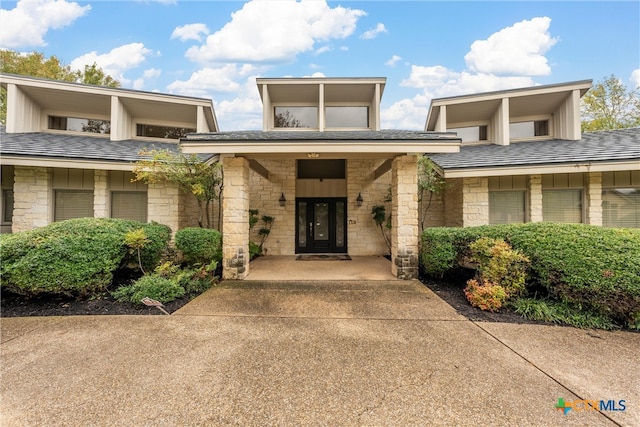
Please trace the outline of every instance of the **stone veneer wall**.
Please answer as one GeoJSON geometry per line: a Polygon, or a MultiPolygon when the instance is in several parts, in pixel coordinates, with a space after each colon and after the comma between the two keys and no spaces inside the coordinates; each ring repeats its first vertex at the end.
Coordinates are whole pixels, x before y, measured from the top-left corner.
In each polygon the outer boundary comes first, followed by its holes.
{"type": "Polygon", "coordinates": [[[530,175],[528,181],[528,193],[529,198],[528,205],[529,212],[528,213],[528,222],[539,222],[543,221],[542,189],[542,175],[536,174],[538,175],[530,175]]]}
{"type": "Polygon", "coordinates": [[[150,183],[148,186],[148,222],[154,221],[169,226],[173,235],[180,227],[180,192],[176,185],[165,183],[150,183]]]}
{"type": "Polygon", "coordinates": [[[463,227],[463,200],[462,185],[463,181],[462,178],[453,178],[451,179],[447,179],[444,194],[444,225],[448,227],[463,227]]]}
{"type": "Polygon", "coordinates": [[[592,172],[586,174],[586,188],[585,192],[586,202],[586,223],[588,224],[602,226],[603,222],[602,197],[602,172],[592,172]]]}
{"type": "Polygon", "coordinates": [[[349,159],[347,163],[347,233],[348,254],[356,256],[389,255],[389,250],[379,229],[373,219],[371,213],[373,206],[385,204],[387,215],[391,213],[391,203],[383,203],[390,187],[392,174],[388,172],[374,180],[374,172],[384,161],[368,159],[363,160],[349,159]],[[359,193],[363,196],[363,205],[359,207],[356,204],[356,199],[359,193]]]}
{"type": "MultiPolygon", "coordinates": [[[[295,183],[296,163],[295,159],[257,159],[259,163],[271,173],[268,180],[251,170],[249,179],[250,183],[250,191],[249,208],[259,210],[258,217],[260,218],[264,215],[270,216],[274,218],[271,231],[263,246],[266,255],[291,255],[295,253],[295,183]],[[284,208],[280,206],[279,199],[283,193],[286,200],[284,208]]],[[[258,244],[261,238],[258,233],[263,224],[261,220],[251,229],[250,240],[258,244]]],[[[247,219],[246,227],[250,226],[247,219]]]]}
{"type": "Polygon", "coordinates": [[[14,173],[14,207],[12,228],[12,232],[17,232],[24,231],[49,224],[51,220],[53,206],[52,193],[52,173],[50,168],[42,167],[15,166],[14,173]]]}
{"type": "Polygon", "coordinates": [[[463,226],[467,227],[474,226],[485,225],[489,224],[489,210],[488,181],[488,177],[470,177],[468,178],[463,178],[462,185],[463,226]]]}
{"type": "Polygon", "coordinates": [[[224,170],[223,229],[223,279],[243,279],[249,272],[249,237],[248,228],[250,197],[249,162],[243,157],[224,157],[222,161],[224,170]]]}
{"type": "Polygon", "coordinates": [[[399,156],[394,159],[392,165],[392,255],[392,273],[400,279],[414,279],[418,277],[418,221],[417,168],[417,158],[414,154],[405,156],[399,156]]]}
{"type": "Polygon", "coordinates": [[[99,218],[106,218],[110,217],[110,207],[109,176],[108,170],[94,170],[94,217],[99,218]]]}

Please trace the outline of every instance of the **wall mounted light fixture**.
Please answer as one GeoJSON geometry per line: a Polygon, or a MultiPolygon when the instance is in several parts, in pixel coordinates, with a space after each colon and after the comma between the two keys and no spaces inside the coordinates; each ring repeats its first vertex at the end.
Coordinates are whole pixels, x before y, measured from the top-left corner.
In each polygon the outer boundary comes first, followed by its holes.
{"type": "Polygon", "coordinates": [[[286,199],[283,193],[281,193],[281,195],[279,199],[279,205],[282,207],[284,207],[286,203],[286,199]]]}
{"type": "Polygon", "coordinates": [[[362,199],[361,193],[359,193],[356,199],[356,202],[357,206],[362,206],[363,202],[363,197],[362,199]]]}

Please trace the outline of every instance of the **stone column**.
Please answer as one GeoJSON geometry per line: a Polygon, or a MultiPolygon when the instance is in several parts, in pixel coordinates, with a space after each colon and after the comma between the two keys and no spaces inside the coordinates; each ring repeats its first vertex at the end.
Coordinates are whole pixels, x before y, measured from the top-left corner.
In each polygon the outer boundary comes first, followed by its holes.
{"type": "Polygon", "coordinates": [[[166,225],[170,227],[173,235],[179,230],[180,208],[180,195],[178,185],[167,183],[150,183],[148,186],[148,222],[154,221],[166,225]]]}
{"type": "Polygon", "coordinates": [[[249,161],[242,157],[223,157],[224,181],[223,198],[223,224],[222,228],[223,240],[223,279],[243,279],[249,272],[249,161]]]}
{"type": "Polygon", "coordinates": [[[468,178],[463,178],[462,191],[463,227],[489,225],[489,210],[488,177],[470,177],[468,178]]]}
{"type": "Polygon", "coordinates": [[[591,172],[587,174],[586,199],[586,224],[602,226],[603,224],[602,197],[602,172],[591,172]]]}
{"type": "Polygon", "coordinates": [[[543,222],[542,179],[542,175],[531,175],[528,180],[529,200],[529,222],[543,222]]]}
{"type": "Polygon", "coordinates": [[[108,171],[104,170],[94,170],[94,217],[99,218],[106,218],[110,217],[109,205],[108,176],[108,171]]]}
{"type": "Polygon", "coordinates": [[[417,172],[417,156],[413,155],[397,156],[392,163],[392,223],[391,234],[392,248],[391,252],[392,260],[392,274],[401,279],[410,280],[418,277],[418,244],[419,240],[418,217],[417,172]]]}
{"type": "Polygon", "coordinates": [[[47,225],[50,223],[53,216],[53,202],[51,169],[44,167],[15,166],[14,173],[14,207],[12,227],[12,232],[16,232],[28,230],[47,225]]]}

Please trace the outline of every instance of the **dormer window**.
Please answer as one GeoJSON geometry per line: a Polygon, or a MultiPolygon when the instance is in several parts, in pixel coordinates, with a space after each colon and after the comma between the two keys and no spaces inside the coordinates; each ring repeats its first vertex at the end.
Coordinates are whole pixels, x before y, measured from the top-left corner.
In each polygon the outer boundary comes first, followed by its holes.
{"type": "Polygon", "coordinates": [[[48,116],[48,129],[55,130],[103,134],[110,134],[111,128],[110,120],[99,120],[93,119],[72,117],[56,116],[48,116]]]}
{"type": "Polygon", "coordinates": [[[467,142],[488,141],[488,129],[487,125],[481,125],[479,126],[473,126],[453,128],[447,129],[447,132],[455,132],[462,140],[462,142],[467,142]]]}
{"type": "Polygon", "coordinates": [[[549,136],[549,120],[538,120],[536,121],[528,121],[524,122],[510,123],[509,131],[510,133],[511,139],[522,139],[534,137],[549,136]]]}
{"type": "Polygon", "coordinates": [[[191,128],[176,127],[144,124],[137,124],[136,129],[136,135],[140,137],[162,138],[167,139],[178,139],[184,137],[189,133],[195,133],[197,129],[191,128]]]}
{"type": "Polygon", "coordinates": [[[355,128],[366,129],[370,127],[369,116],[369,108],[366,106],[327,106],[325,109],[326,128],[355,128]]]}
{"type": "Polygon", "coordinates": [[[279,107],[275,107],[274,122],[274,128],[318,128],[318,108],[313,106],[281,106],[279,107]]]}

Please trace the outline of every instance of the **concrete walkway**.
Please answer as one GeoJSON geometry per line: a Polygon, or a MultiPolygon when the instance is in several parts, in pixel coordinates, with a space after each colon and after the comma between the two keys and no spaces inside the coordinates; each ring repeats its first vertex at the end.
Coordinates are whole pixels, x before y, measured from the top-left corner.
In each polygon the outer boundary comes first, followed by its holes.
{"type": "Polygon", "coordinates": [[[295,282],[244,282],[227,282],[207,292],[171,316],[97,316],[2,319],[0,424],[4,426],[215,426],[220,425],[267,426],[333,425],[338,426],[436,425],[477,426],[585,426],[640,425],[640,373],[638,369],[640,334],[583,330],[550,326],[469,322],[417,281],[295,282]],[[605,412],[570,410],[566,415],[554,408],[560,397],[569,403],[579,399],[625,401],[626,410],[605,412]]]}

